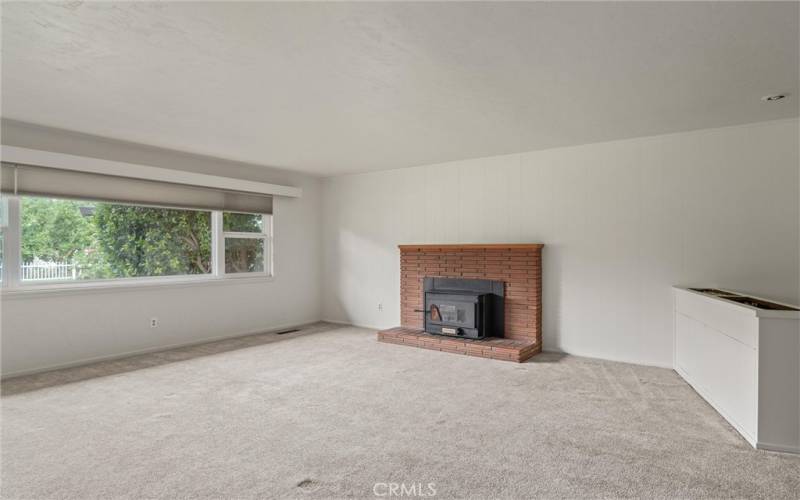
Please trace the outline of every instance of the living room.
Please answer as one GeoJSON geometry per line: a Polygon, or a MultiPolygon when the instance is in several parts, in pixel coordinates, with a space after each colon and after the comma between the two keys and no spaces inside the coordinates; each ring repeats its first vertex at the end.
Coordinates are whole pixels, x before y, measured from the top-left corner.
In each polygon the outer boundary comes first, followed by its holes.
{"type": "Polygon", "coordinates": [[[800,2],[116,2],[2,2],[1,233],[2,498],[798,498],[800,472],[800,2]]]}

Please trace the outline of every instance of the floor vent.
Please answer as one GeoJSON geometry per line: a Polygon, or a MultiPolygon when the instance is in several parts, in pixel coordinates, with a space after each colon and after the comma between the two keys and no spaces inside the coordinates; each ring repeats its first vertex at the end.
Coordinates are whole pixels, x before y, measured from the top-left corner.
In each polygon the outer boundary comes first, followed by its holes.
{"type": "Polygon", "coordinates": [[[276,332],[277,335],[281,335],[291,333],[301,331],[298,329],[291,329],[287,330],[276,332]]]}

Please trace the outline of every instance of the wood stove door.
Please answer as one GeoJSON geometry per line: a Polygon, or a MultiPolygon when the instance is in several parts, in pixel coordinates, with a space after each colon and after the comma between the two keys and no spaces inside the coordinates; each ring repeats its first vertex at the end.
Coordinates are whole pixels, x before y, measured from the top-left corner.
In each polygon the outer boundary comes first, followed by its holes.
{"type": "Polygon", "coordinates": [[[426,331],[433,333],[472,337],[477,333],[477,326],[476,322],[478,305],[476,301],[444,295],[431,294],[427,297],[426,310],[426,331]]]}
{"type": "Polygon", "coordinates": [[[444,325],[461,326],[471,328],[475,327],[475,310],[476,304],[472,303],[449,301],[451,302],[445,302],[435,305],[438,309],[440,318],[439,323],[444,325]]]}

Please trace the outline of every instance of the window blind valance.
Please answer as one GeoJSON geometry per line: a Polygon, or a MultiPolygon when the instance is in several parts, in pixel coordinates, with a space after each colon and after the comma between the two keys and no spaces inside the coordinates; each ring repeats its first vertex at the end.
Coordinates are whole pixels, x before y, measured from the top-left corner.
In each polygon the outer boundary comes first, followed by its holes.
{"type": "Polygon", "coordinates": [[[158,181],[145,180],[112,175],[107,175],[54,168],[3,162],[0,166],[0,190],[7,195],[23,195],[151,205],[171,207],[272,214],[272,195],[225,190],[158,181]]]}

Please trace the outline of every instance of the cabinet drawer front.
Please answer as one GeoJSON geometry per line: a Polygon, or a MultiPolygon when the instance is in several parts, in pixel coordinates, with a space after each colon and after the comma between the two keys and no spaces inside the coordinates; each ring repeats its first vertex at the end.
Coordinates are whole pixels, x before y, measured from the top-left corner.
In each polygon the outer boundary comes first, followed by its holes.
{"type": "Polygon", "coordinates": [[[733,304],[729,304],[716,299],[703,297],[693,293],[677,290],[675,296],[675,305],[677,311],[705,325],[710,328],[729,336],[746,345],[753,348],[757,348],[757,340],[758,320],[753,311],[733,304]]]}

